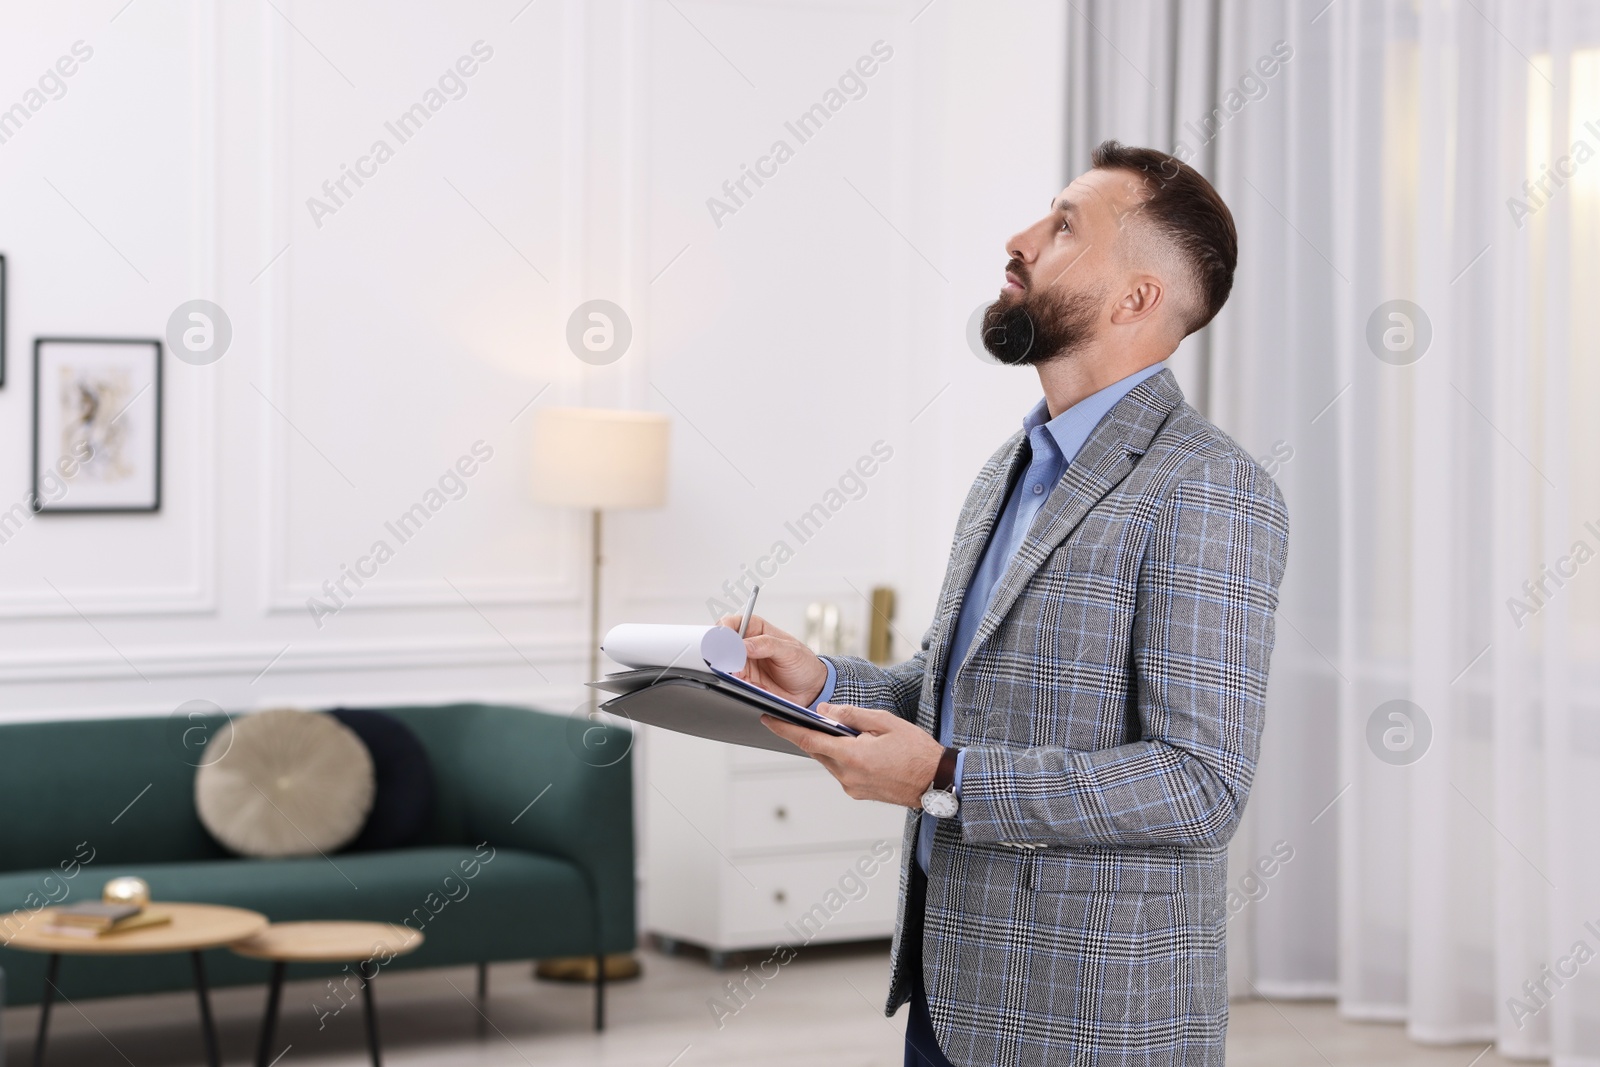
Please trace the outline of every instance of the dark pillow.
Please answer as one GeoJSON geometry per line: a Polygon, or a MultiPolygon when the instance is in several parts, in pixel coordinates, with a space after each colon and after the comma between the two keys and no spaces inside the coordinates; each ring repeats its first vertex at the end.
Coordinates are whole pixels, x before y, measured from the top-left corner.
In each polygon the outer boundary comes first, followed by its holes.
{"type": "Polygon", "coordinates": [[[349,847],[349,851],[383,850],[403,847],[417,838],[427,825],[433,811],[435,786],[431,764],[425,749],[412,730],[398,718],[379,710],[335,708],[329,713],[357,735],[369,750],[375,769],[376,791],[371,811],[360,833],[349,847]]]}

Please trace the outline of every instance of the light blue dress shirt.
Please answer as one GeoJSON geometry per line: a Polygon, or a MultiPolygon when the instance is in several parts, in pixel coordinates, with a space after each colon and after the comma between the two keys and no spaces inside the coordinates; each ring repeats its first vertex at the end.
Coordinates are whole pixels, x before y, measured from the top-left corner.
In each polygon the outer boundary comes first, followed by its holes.
{"type": "MultiPolygon", "coordinates": [[[[1004,573],[1026,537],[1039,510],[1102,418],[1134,387],[1167,367],[1160,361],[1090,395],[1051,420],[1044,398],[1023,418],[1023,425],[1031,450],[1031,460],[1006,499],[979,564],[969,582],[950,647],[946,670],[959,670],[1004,573]]],[[[953,737],[952,686],[942,683],[936,732],[941,745],[949,746],[953,737]]],[[[937,820],[932,815],[922,815],[916,852],[919,868],[927,872],[937,820]]],[[[837,677],[834,665],[826,659],[827,681],[814,706],[831,699],[837,677]]],[[[953,789],[959,797],[965,752],[958,754],[953,789]]]]}

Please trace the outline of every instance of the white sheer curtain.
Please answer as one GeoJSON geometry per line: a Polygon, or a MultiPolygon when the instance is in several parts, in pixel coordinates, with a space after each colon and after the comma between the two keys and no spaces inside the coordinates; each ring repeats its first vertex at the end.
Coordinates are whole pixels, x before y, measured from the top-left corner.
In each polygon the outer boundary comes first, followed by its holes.
{"type": "Polygon", "coordinates": [[[1074,3],[1068,171],[1080,170],[1093,143],[1108,136],[1183,152],[1216,182],[1239,222],[1242,260],[1229,307],[1179,358],[1186,391],[1276,473],[1290,503],[1293,526],[1263,760],[1246,820],[1233,848],[1232,971],[1236,995],[1335,996],[1349,1017],[1402,1021],[1419,1042],[1493,1042],[1504,1055],[1600,1065],[1600,351],[1600,1],[1340,0],[1074,3]]]}

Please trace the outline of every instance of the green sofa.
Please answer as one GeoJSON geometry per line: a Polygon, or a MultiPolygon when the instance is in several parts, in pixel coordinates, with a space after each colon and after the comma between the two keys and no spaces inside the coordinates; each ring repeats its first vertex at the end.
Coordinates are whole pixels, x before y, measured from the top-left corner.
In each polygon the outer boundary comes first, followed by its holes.
{"type": "MultiPolygon", "coordinates": [[[[0,946],[8,939],[3,919],[13,910],[98,897],[104,882],[117,875],[137,875],[150,883],[153,899],[233,905],[259,911],[274,921],[340,919],[404,922],[426,935],[421,948],[386,965],[384,970],[625,952],[636,947],[631,760],[626,756],[600,768],[580,758],[581,740],[564,717],[513,707],[464,704],[453,706],[385,708],[415,731],[431,758],[437,794],[432,824],[413,845],[401,849],[287,859],[247,859],[228,854],[205,831],[193,806],[195,767],[183,733],[204,720],[169,717],[0,723],[0,946]]],[[[180,954],[129,958],[64,956],[58,987],[70,999],[193,988],[192,961],[180,954]]],[[[0,947],[8,1003],[39,1002],[47,956],[0,947]]],[[[210,986],[265,983],[269,965],[218,950],[204,956],[210,986]]],[[[290,978],[339,973],[339,967],[295,966],[290,978]]],[[[596,1026],[601,1025],[603,987],[596,983],[596,1026]]],[[[221,716],[204,723],[212,733],[221,716]]]]}

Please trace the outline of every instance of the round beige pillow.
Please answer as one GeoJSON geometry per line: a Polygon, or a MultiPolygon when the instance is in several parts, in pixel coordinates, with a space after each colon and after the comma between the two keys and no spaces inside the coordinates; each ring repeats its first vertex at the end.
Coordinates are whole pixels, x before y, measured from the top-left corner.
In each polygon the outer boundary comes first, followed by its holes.
{"type": "Polygon", "coordinates": [[[351,729],[325,713],[284,708],[242,715],[224,726],[211,740],[195,780],[195,801],[200,821],[219,842],[235,853],[258,858],[332,853],[357,838],[372,807],[376,790],[374,764],[365,746],[351,729]]]}

